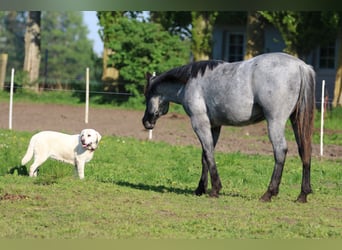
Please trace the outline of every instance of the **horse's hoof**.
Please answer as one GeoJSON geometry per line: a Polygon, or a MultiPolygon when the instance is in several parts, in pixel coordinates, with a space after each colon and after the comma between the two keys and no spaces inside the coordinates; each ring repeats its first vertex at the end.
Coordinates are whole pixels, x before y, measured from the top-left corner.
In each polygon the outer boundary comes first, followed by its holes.
{"type": "Polygon", "coordinates": [[[272,195],[268,192],[267,192],[262,196],[260,197],[259,201],[264,202],[271,202],[271,199],[272,195]]]}
{"type": "Polygon", "coordinates": [[[211,191],[209,195],[210,197],[214,198],[218,198],[219,196],[218,192],[212,191],[211,191]]]}
{"type": "Polygon", "coordinates": [[[195,190],[194,193],[194,195],[199,196],[201,196],[203,193],[197,190],[195,190]]]}
{"type": "Polygon", "coordinates": [[[303,194],[299,195],[296,201],[294,202],[303,203],[307,203],[307,199],[306,195],[301,195],[303,194]]]}
{"type": "Polygon", "coordinates": [[[259,201],[264,202],[271,202],[271,200],[272,199],[268,198],[261,197],[259,200],[259,201]]]}
{"type": "Polygon", "coordinates": [[[194,195],[199,196],[200,196],[206,193],[206,190],[200,189],[202,188],[198,188],[194,191],[194,195]]]}

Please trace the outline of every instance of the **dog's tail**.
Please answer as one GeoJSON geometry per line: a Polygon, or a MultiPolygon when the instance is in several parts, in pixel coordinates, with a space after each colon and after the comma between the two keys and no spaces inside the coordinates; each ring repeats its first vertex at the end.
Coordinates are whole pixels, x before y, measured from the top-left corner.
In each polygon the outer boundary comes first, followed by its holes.
{"type": "Polygon", "coordinates": [[[30,141],[28,148],[25,155],[24,156],[21,161],[21,165],[23,166],[25,165],[32,159],[34,151],[35,138],[33,137],[30,141]]]}

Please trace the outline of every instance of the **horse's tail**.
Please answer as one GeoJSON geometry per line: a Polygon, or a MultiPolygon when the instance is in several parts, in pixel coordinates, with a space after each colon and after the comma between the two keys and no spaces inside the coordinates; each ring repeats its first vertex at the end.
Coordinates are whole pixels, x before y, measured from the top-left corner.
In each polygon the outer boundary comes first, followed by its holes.
{"type": "Polygon", "coordinates": [[[301,80],[300,91],[297,103],[293,113],[291,117],[292,124],[295,131],[298,146],[298,150],[303,162],[310,164],[311,159],[312,147],[311,143],[314,126],[315,95],[315,73],[311,66],[307,65],[299,65],[301,80]]]}
{"type": "Polygon", "coordinates": [[[33,156],[34,150],[35,138],[33,137],[30,141],[28,148],[24,157],[22,158],[21,163],[22,166],[26,165],[31,159],[33,156]]]}

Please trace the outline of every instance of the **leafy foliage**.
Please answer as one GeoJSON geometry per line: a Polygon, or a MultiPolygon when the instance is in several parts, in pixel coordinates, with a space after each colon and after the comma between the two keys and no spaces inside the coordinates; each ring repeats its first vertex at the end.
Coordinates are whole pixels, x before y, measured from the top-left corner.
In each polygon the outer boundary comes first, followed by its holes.
{"type": "MultiPolygon", "coordinates": [[[[43,11],[41,21],[41,58],[40,77],[47,77],[49,82],[55,84],[57,83],[75,81],[84,78],[85,67],[93,67],[95,57],[92,49],[92,45],[87,36],[87,29],[83,22],[81,12],[69,11],[65,12],[43,11]],[[47,68],[47,75],[44,74],[47,68]]],[[[2,38],[0,44],[0,53],[8,53],[7,76],[10,76],[10,68],[15,68],[17,73],[22,71],[25,53],[24,46],[24,37],[26,25],[27,12],[7,11],[0,13],[0,37],[2,38]]],[[[16,82],[19,84],[24,84],[27,82],[16,82]]],[[[90,71],[91,75],[94,72],[90,71]]]]}
{"type": "Polygon", "coordinates": [[[113,52],[109,58],[108,65],[114,65],[120,72],[120,81],[124,82],[125,89],[131,92],[137,97],[142,96],[143,90],[145,83],[145,74],[148,72],[154,72],[159,73],[174,67],[182,65],[189,61],[189,42],[186,40],[182,40],[177,36],[170,35],[170,33],[164,30],[159,24],[142,22],[134,19],[122,16],[111,18],[103,18],[101,24],[104,28],[103,33],[108,46],[113,52]]]}
{"type": "Polygon", "coordinates": [[[282,11],[260,11],[259,13],[279,30],[286,45],[285,52],[303,57],[319,45],[326,43],[335,39],[338,25],[338,17],[337,13],[327,12],[314,12],[282,11]],[[322,30],[324,30],[324,35],[322,35],[322,30]]]}
{"type": "Polygon", "coordinates": [[[24,37],[26,24],[25,23],[25,13],[17,11],[0,11],[0,35],[1,39],[0,44],[0,53],[8,53],[7,72],[6,76],[10,76],[11,68],[15,68],[17,72],[23,68],[24,56],[25,53],[24,48],[24,37]]]}
{"type": "Polygon", "coordinates": [[[169,31],[172,35],[177,35],[183,38],[191,38],[191,25],[192,19],[191,12],[189,11],[151,11],[150,13],[150,17],[152,22],[161,24],[165,30],[169,31]]]}

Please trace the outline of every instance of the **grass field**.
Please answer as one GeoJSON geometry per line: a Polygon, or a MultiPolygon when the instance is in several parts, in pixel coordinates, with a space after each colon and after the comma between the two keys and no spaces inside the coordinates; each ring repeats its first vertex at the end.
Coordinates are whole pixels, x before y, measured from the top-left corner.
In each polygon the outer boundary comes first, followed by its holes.
{"type": "Polygon", "coordinates": [[[33,179],[26,176],[26,169],[19,166],[32,133],[0,130],[1,139],[0,148],[0,238],[5,239],[169,239],[285,239],[293,238],[332,239],[342,238],[342,160],[312,159],[312,184],[314,193],[309,196],[307,205],[293,202],[299,193],[301,178],[300,160],[296,157],[288,157],[286,163],[279,195],[268,204],[257,201],[266,189],[273,169],[273,157],[268,156],[216,153],[216,159],[223,186],[220,198],[198,197],[192,195],[192,191],[196,188],[200,174],[200,149],[192,146],[173,146],[163,143],[140,141],[134,139],[104,136],[92,161],[87,164],[85,172],[86,179],[81,181],[73,177],[73,166],[51,160],[43,164],[37,178],[33,179]]]}

